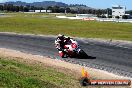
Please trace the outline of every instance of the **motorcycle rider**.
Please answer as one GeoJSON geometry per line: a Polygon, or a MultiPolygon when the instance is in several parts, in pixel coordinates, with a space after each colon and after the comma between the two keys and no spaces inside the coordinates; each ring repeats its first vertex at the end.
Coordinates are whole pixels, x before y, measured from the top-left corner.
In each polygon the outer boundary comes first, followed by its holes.
{"type": "Polygon", "coordinates": [[[67,37],[61,34],[58,34],[58,36],[56,40],[55,41],[56,48],[59,50],[59,53],[61,57],[64,57],[65,54],[63,53],[68,51],[67,50],[67,49],[64,48],[64,46],[70,39],[70,37],[67,37]]]}

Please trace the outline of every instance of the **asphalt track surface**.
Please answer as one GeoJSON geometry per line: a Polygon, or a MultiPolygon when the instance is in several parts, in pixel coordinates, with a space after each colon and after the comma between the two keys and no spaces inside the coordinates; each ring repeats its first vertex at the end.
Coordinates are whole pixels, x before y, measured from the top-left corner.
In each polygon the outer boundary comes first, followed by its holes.
{"type": "MultiPolygon", "coordinates": [[[[113,73],[119,75],[132,78],[132,49],[125,48],[121,47],[105,45],[101,44],[94,44],[88,43],[81,41],[78,40],[79,43],[81,47],[88,55],[92,57],[97,57],[93,59],[93,58],[88,57],[90,58],[79,59],[77,58],[64,58],[66,62],[67,61],[68,61],[72,63],[78,64],[95,68],[108,71],[113,73]]],[[[40,55],[47,56],[59,57],[58,55],[58,51],[56,50],[54,46],[54,42],[55,38],[53,37],[34,36],[30,35],[24,35],[8,34],[4,34],[0,33],[0,47],[3,48],[13,49],[28,53],[40,55]]]]}

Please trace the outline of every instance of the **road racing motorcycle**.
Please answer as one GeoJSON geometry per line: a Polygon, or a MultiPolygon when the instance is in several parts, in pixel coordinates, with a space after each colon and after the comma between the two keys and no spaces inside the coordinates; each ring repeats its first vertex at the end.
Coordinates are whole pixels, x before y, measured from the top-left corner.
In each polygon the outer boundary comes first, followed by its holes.
{"type": "MultiPolygon", "coordinates": [[[[64,50],[63,51],[59,51],[60,58],[61,56],[62,58],[64,57],[68,58],[66,57],[75,58],[87,58],[88,55],[81,49],[80,48],[80,47],[77,41],[72,38],[71,38],[65,43],[64,48],[64,50]],[[63,54],[64,54],[64,55],[63,56],[63,54]]],[[[56,42],[55,41],[55,46],[57,46],[56,42]]],[[[64,40],[64,42],[65,42],[65,41],[64,40]]]]}

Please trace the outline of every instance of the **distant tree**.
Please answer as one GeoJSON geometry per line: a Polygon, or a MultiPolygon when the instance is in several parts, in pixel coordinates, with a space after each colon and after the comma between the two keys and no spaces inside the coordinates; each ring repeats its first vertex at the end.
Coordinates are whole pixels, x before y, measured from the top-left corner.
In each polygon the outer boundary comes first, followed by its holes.
{"type": "Polygon", "coordinates": [[[29,8],[28,7],[24,7],[24,12],[29,12],[29,8]]]}
{"type": "Polygon", "coordinates": [[[35,7],[34,6],[34,10],[37,10],[39,8],[35,7]]]}
{"type": "Polygon", "coordinates": [[[82,10],[83,14],[87,14],[87,10],[84,9],[82,10]]]}
{"type": "Polygon", "coordinates": [[[132,15],[132,10],[131,11],[130,9],[129,14],[132,15]]]}
{"type": "Polygon", "coordinates": [[[122,18],[123,19],[128,19],[128,16],[127,15],[123,15],[122,18]]]}
{"type": "Polygon", "coordinates": [[[92,14],[96,14],[96,10],[92,10],[92,14]]]}
{"type": "Polygon", "coordinates": [[[77,14],[78,12],[78,11],[71,9],[71,13],[73,14],[77,14]]]}
{"type": "Polygon", "coordinates": [[[132,15],[132,11],[131,10],[130,15],[132,15]]]}
{"type": "Polygon", "coordinates": [[[18,12],[19,12],[19,6],[15,6],[15,11],[18,12]]]}
{"type": "Polygon", "coordinates": [[[101,10],[99,9],[97,10],[96,11],[96,15],[99,17],[101,14],[101,10]]]}
{"type": "Polygon", "coordinates": [[[9,11],[13,11],[13,4],[7,4],[6,7],[7,7],[6,10],[9,11]]]}
{"type": "Polygon", "coordinates": [[[19,7],[19,11],[23,12],[24,11],[24,7],[22,5],[19,7]]]}
{"type": "Polygon", "coordinates": [[[107,7],[107,12],[108,16],[111,16],[112,14],[112,9],[108,8],[107,7]]]}
{"type": "Polygon", "coordinates": [[[31,6],[30,5],[26,5],[26,6],[29,10],[31,6]]]}
{"type": "Polygon", "coordinates": [[[93,10],[91,9],[89,9],[87,10],[88,14],[92,14],[93,12],[93,10]]]}
{"type": "Polygon", "coordinates": [[[101,18],[106,18],[106,16],[104,15],[102,15],[101,18]]]}
{"type": "Polygon", "coordinates": [[[4,6],[3,10],[7,10],[7,4],[4,4],[4,6]]]}
{"type": "Polygon", "coordinates": [[[31,5],[30,10],[35,10],[35,8],[36,7],[32,6],[31,5]]]}
{"type": "Polygon", "coordinates": [[[59,8],[59,6],[55,6],[52,8],[52,12],[55,13],[59,13],[60,6],[59,8]]]}
{"type": "Polygon", "coordinates": [[[60,9],[60,13],[65,13],[65,8],[60,8],[59,11],[60,9]]]}
{"type": "Polygon", "coordinates": [[[54,7],[49,6],[45,9],[50,10],[54,9],[52,8],[54,7]]]}
{"type": "Polygon", "coordinates": [[[65,9],[67,13],[70,13],[71,11],[72,10],[68,7],[65,9]]]}
{"type": "Polygon", "coordinates": [[[102,9],[102,14],[104,14],[102,15],[107,14],[107,9],[102,9]]]}
{"type": "Polygon", "coordinates": [[[132,10],[128,10],[130,11],[126,11],[126,14],[128,14],[132,15],[132,10]]]}
{"type": "Polygon", "coordinates": [[[43,7],[39,7],[39,10],[43,10],[44,8],[43,7]]]}
{"type": "Polygon", "coordinates": [[[117,19],[121,18],[119,16],[115,16],[116,20],[117,19]]]}
{"type": "Polygon", "coordinates": [[[108,16],[108,18],[112,18],[112,16],[108,16]]]}
{"type": "Polygon", "coordinates": [[[3,5],[0,5],[0,11],[3,11],[4,8],[3,5]]]}
{"type": "Polygon", "coordinates": [[[87,12],[83,9],[79,9],[78,12],[79,10],[79,14],[85,14],[87,12]]]}

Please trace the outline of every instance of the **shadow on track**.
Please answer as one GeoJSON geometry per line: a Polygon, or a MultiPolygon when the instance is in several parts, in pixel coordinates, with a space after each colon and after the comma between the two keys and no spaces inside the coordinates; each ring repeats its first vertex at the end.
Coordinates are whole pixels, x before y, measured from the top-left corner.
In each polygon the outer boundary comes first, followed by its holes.
{"type": "Polygon", "coordinates": [[[77,59],[96,59],[96,57],[91,56],[87,55],[82,57],[77,57],[77,59]]]}
{"type": "Polygon", "coordinates": [[[71,57],[73,56],[69,57],[62,57],[65,58],[70,58],[83,59],[96,59],[96,57],[90,56],[86,54],[84,55],[79,56],[75,56],[71,57]]]}
{"type": "Polygon", "coordinates": [[[81,59],[96,59],[96,57],[90,56],[84,51],[82,50],[79,52],[79,56],[76,58],[81,59]]]}

